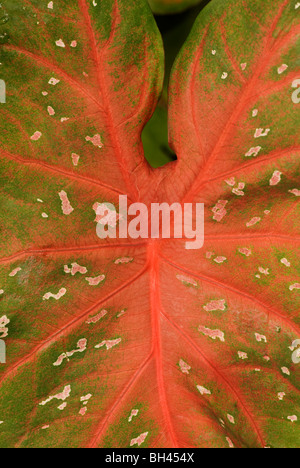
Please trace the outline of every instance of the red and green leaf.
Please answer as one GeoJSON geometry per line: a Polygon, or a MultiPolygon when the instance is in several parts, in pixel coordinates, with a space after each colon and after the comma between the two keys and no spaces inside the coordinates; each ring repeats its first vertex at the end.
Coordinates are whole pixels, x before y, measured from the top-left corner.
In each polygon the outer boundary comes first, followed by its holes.
{"type": "Polygon", "coordinates": [[[178,447],[298,447],[300,410],[299,365],[292,363],[292,342],[300,336],[299,256],[300,252],[299,217],[299,105],[292,103],[293,81],[299,77],[300,21],[296,0],[213,0],[200,15],[174,66],[170,87],[170,142],[179,159],[156,171],[145,163],[140,134],[156,105],[163,81],[161,40],[146,0],[56,1],[50,3],[30,0],[3,1],[3,23],[1,27],[1,77],[7,82],[7,104],[1,106],[1,229],[0,316],[8,317],[7,364],[1,366],[0,447],[178,447]],[[186,251],[182,240],[131,241],[119,240],[102,241],[96,236],[95,203],[118,203],[118,194],[127,194],[131,201],[151,202],[204,202],[206,206],[205,245],[201,251],[186,251]]]}

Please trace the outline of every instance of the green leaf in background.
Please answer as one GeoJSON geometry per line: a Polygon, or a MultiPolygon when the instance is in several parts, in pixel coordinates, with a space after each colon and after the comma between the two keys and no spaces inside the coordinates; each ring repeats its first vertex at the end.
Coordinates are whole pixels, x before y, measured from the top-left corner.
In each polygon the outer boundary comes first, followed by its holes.
{"type": "Polygon", "coordinates": [[[176,159],[176,154],[169,148],[168,127],[168,90],[171,71],[174,62],[180,50],[188,36],[197,17],[209,0],[202,1],[201,4],[196,5],[195,7],[176,15],[172,15],[156,16],[156,20],[163,39],[165,54],[165,76],[162,96],[152,117],[145,127],[142,134],[142,139],[146,158],[150,165],[155,168],[160,167],[176,159]]]}
{"type": "Polygon", "coordinates": [[[148,0],[150,5],[152,9],[155,14],[169,14],[178,13],[185,10],[198,4],[204,0],[148,0]]]}

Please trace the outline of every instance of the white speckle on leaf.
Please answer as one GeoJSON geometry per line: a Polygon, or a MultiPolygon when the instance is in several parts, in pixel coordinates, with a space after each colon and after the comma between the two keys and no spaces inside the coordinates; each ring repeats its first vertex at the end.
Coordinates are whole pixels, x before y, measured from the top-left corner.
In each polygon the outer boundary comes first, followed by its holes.
{"type": "Polygon", "coordinates": [[[233,188],[232,193],[233,193],[238,196],[244,196],[245,194],[243,190],[244,190],[246,184],[244,182],[240,182],[236,188],[233,188]]]}
{"type": "Polygon", "coordinates": [[[51,396],[47,399],[39,404],[41,405],[39,406],[44,406],[48,403],[54,399],[64,401],[68,398],[70,397],[71,391],[71,387],[72,386],[68,385],[66,386],[65,386],[63,391],[62,392],[55,395],[51,396]]]}
{"type": "Polygon", "coordinates": [[[57,85],[57,84],[61,81],[53,77],[49,80],[48,84],[52,85],[53,86],[57,85]]]}
{"type": "Polygon", "coordinates": [[[175,277],[185,285],[187,286],[191,286],[198,287],[198,282],[195,280],[185,275],[178,275],[175,277]]]}
{"type": "Polygon", "coordinates": [[[102,148],[103,146],[102,139],[101,141],[101,136],[98,134],[97,133],[94,137],[86,136],[86,138],[85,138],[87,142],[90,142],[95,146],[99,148],[102,148]]]}
{"type": "Polygon", "coordinates": [[[63,48],[65,48],[65,44],[62,39],[60,39],[55,42],[56,46],[63,48]]]}
{"type": "Polygon", "coordinates": [[[59,410],[62,411],[66,408],[67,404],[65,401],[64,403],[59,406],[58,407],[59,410]]]}
{"type": "Polygon", "coordinates": [[[269,186],[275,186],[279,184],[281,180],[281,177],[282,173],[280,171],[276,170],[273,174],[271,179],[270,180],[269,184],[271,185],[269,186]]]}
{"type": "Polygon", "coordinates": [[[225,208],[228,203],[228,201],[226,200],[219,200],[217,204],[213,207],[212,211],[214,214],[213,219],[218,222],[222,221],[222,219],[226,216],[227,212],[227,211],[225,208]]]}
{"type": "Polygon", "coordinates": [[[189,374],[190,369],[191,371],[191,366],[188,365],[184,360],[180,359],[179,364],[180,369],[182,373],[187,374],[189,374]]]}
{"type": "Polygon", "coordinates": [[[298,189],[292,189],[294,190],[289,190],[289,194],[290,193],[296,196],[296,197],[300,197],[300,190],[298,189]]]}
{"type": "Polygon", "coordinates": [[[224,299],[220,299],[222,300],[214,300],[203,306],[204,310],[209,311],[225,311],[226,309],[226,300],[224,299]]]}
{"type": "Polygon", "coordinates": [[[74,210],[70,203],[66,192],[65,191],[61,191],[60,193],[59,191],[59,196],[62,203],[62,210],[64,215],[70,215],[74,210]]]}
{"type": "Polygon", "coordinates": [[[120,343],[122,341],[121,338],[117,338],[119,339],[111,340],[105,340],[103,341],[99,344],[94,347],[97,349],[99,349],[105,346],[107,350],[108,350],[114,347],[120,343]]]}
{"type": "Polygon", "coordinates": [[[228,258],[221,256],[219,256],[215,258],[214,261],[215,262],[219,264],[220,264],[224,263],[227,259],[228,258]]]}
{"type": "Polygon", "coordinates": [[[82,408],[81,408],[79,412],[79,413],[81,416],[85,416],[85,415],[87,411],[87,407],[86,406],[82,408]]]}
{"type": "Polygon", "coordinates": [[[241,253],[241,254],[246,256],[247,257],[251,256],[252,254],[252,253],[251,249],[244,247],[246,248],[239,248],[239,253],[241,253]]]}
{"type": "Polygon", "coordinates": [[[265,130],[261,128],[257,129],[256,130],[254,136],[256,138],[265,137],[269,134],[270,130],[271,129],[267,129],[265,130]]]}
{"type": "Polygon", "coordinates": [[[235,424],[235,419],[232,415],[228,414],[227,413],[227,418],[231,424],[235,424]]]}
{"type": "Polygon", "coordinates": [[[10,321],[6,315],[5,315],[0,318],[0,338],[6,338],[8,335],[8,330],[7,326],[10,322],[10,321]]]}
{"type": "Polygon", "coordinates": [[[234,187],[235,183],[236,185],[236,181],[235,177],[231,177],[233,178],[228,179],[225,181],[227,185],[232,186],[230,187],[234,187]]]}
{"type": "Polygon", "coordinates": [[[247,157],[252,157],[250,156],[256,157],[261,150],[262,148],[261,146],[258,146],[250,148],[248,152],[244,155],[247,157]]]}
{"type": "Polygon", "coordinates": [[[22,269],[19,267],[15,269],[9,274],[9,277],[13,277],[17,275],[17,273],[21,271],[22,269]]]}
{"type": "Polygon", "coordinates": [[[134,416],[135,417],[138,415],[139,411],[138,409],[133,409],[131,412],[131,413],[128,419],[128,422],[131,422],[134,416]]]}
{"type": "Polygon", "coordinates": [[[33,141],[37,141],[41,138],[42,134],[41,132],[37,131],[29,138],[33,141]]]}
{"type": "Polygon", "coordinates": [[[127,264],[133,262],[134,259],[131,257],[123,257],[118,259],[113,262],[117,265],[123,264],[127,264]]]}
{"type": "Polygon", "coordinates": [[[133,438],[130,443],[130,446],[133,446],[137,444],[139,446],[143,443],[148,435],[148,432],[144,432],[146,433],[143,433],[139,436],[137,438],[133,438]]]}
{"type": "Polygon", "coordinates": [[[61,288],[59,292],[57,294],[47,293],[43,296],[43,300],[50,300],[48,299],[52,298],[56,300],[58,300],[60,299],[66,294],[67,290],[65,288],[61,288]]]}
{"type": "Polygon", "coordinates": [[[262,335],[258,333],[255,333],[255,337],[257,342],[263,342],[267,343],[267,339],[265,335],[262,335]]]}
{"type": "Polygon", "coordinates": [[[75,262],[71,264],[71,268],[67,267],[69,266],[67,265],[64,266],[64,271],[66,274],[70,274],[75,277],[76,273],[85,274],[88,272],[87,268],[79,265],[79,264],[75,262]]]}
{"type": "Polygon", "coordinates": [[[94,278],[90,277],[91,278],[85,278],[85,279],[89,284],[91,286],[97,286],[102,282],[105,280],[105,275],[101,275],[94,278]]]}
{"type": "Polygon", "coordinates": [[[214,340],[218,339],[222,342],[225,342],[225,336],[223,332],[217,329],[218,330],[212,330],[208,328],[202,326],[198,326],[198,331],[206,336],[207,336],[214,340]]]}
{"type": "Polygon", "coordinates": [[[91,317],[85,322],[88,324],[94,324],[101,320],[104,316],[108,313],[107,310],[102,310],[100,313],[93,317],[91,317]]]}
{"type": "Polygon", "coordinates": [[[80,160],[80,156],[75,153],[71,153],[73,154],[71,155],[72,161],[74,166],[78,166],[79,160],[80,160]]]}
{"type": "Polygon", "coordinates": [[[283,73],[288,69],[288,65],[284,64],[283,64],[279,67],[278,68],[278,73],[279,75],[283,73]]]}
{"type": "Polygon", "coordinates": [[[77,348],[76,349],[69,352],[63,353],[59,356],[57,360],[53,364],[53,366],[57,367],[61,365],[65,359],[69,360],[69,358],[73,356],[76,353],[82,353],[86,351],[87,347],[87,339],[83,338],[85,339],[80,339],[77,344],[77,348]]]}
{"type": "Polygon", "coordinates": [[[90,400],[92,396],[92,394],[88,394],[86,395],[81,397],[80,400],[82,402],[86,402],[90,400]]]}
{"type": "Polygon", "coordinates": [[[251,227],[257,224],[261,221],[261,218],[259,217],[255,217],[251,219],[246,225],[247,227],[251,227]]]}
{"type": "Polygon", "coordinates": [[[233,443],[229,437],[226,437],[226,440],[229,446],[229,448],[234,448],[234,444],[233,443]]]}
{"type": "Polygon", "coordinates": [[[290,370],[286,367],[282,367],[281,370],[283,374],[290,376],[290,370]]]}
{"type": "Polygon", "coordinates": [[[55,110],[52,108],[54,107],[48,106],[47,109],[48,112],[50,116],[56,115],[55,114],[55,110]]]}
{"type": "Polygon", "coordinates": [[[196,386],[198,390],[202,396],[207,395],[211,395],[211,391],[202,386],[198,385],[196,386]]]}
{"type": "Polygon", "coordinates": [[[269,268],[265,269],[263,267],[259,267],[258,269],[260,273],[267,276],[270,275],[269,268]]]}

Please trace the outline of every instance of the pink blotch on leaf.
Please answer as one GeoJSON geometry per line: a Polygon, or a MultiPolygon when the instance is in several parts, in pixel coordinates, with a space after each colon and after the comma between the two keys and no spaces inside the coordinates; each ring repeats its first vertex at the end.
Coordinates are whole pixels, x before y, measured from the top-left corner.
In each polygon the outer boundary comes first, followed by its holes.
{"type": "Polygon", "coordinates": [[[246,248],[240,248],[239,251],[241,254],[246,256],[247,257],[251,256],[252,254],[252,253],[251,249],[249,249],[245,247],[246,248]]]}
{"type": "Polygon", "coordinates": [[[66,294],[67,290],[65,288],[61,288],[57,294],[47,293],[43,296],[43,300],[50,300],[48,299],[52,298],[56,300],[58,300],[60,299],[66,294]]]}
{"type": "Polygon", "coordinates": [[[190,285],[196,287],[198,287],[198,285],[197,281],[185,275],[178,275],[175,277],[185,285],[190,285]]]}
{"type": "Polygon", "coordinates": [[[80,156],[75,153],[72,153],[71,158],[72,156],[72,161],[74,166],[78,166],[79,160],[80,160],[80,156]]]}
{"type": "Polygon", "coordinates": [[[9,274],[9,277],[13,277],[17,275],[17,273],[21,271],[21,268],[19,267],[15,269],[9,274]]]}
{"type": "Polygon", "coordinates": [[[89,318],[86,322],[88,324],[94,324],[101,320],[104,316],[108,313],[107,310],[102,310],[100,313],[93,317],[89,318]]]}
{"type": "Polygon", "coordinates": [[[217,300],[209,302],[209,303],[204,306],[203,305],[204,310],[209,311],[225,311],[226,309],[226,303],[225,299],[220,299],[222,300],[217,300]]]}
{"type": "Polygon", "coordinates": [[[135,417],[138,415],[139,411],[138,409],[133,409],[131,412],[131,413],[128,419],[128,422],[131,422],[134,416],[135,417]]]}
{"type": "Polygon", "coordinates": [[[139,436],[137,438],[133,438],[130,443],[130,446],[133,446],[137,444],[139,446],[143,443],[148,435],[148,432],[144,432],[146,433],[143,433],[139,436]]]}
{"type": "Polygon", "coordinates": [[[56,115],[55,114],[55,113],[54,109],[50,106],[48,106],[47,109],[48,112],[50,116],[56,115]]]}
{"type": "Polygon", "coordinates": [[[280,171],[276,170],[273,174],[271,179],[270,180],[270,186],[274,186],[279,185],[277,184],[281,181],[281,177],[282,173],[280,171]]]}
{"type": "Polygon", "coordinates": [[[98,134],[97,133],[94,137],[86,136],[86,141],[90,142],[95,146],[99,148],[102,148],[103,146],[103,144],[101,140],[101,136],[98,134]]]}
{"type": "Polygon", "coordinates": [[[295,283],[289,287],[290,292],[291,291],[295,290],[299,290],[300,289],[300,285],[299,283],[295,283]]]}
{"type": "Polygon", "coordinates": [[[70,203],[66,192],[65,191],[61,191],[60,193],[59,191],[59,196],[62,203],[62,210],[64,215],[70,215],[74,210],[70,203]]]}
{"type": "Polygon", "coordinates": [[[296,196],[296,197],[300,197],[300,190],[298,189],[292,189],[294,190],[289,190],[289,194],[290,193],[296,196]]]}
{"type": "Polygon", "coordinates": [[[37,131],[29,138],[33,141],[37,141],[41,138],[42,134],[41,132],[37,131]]]}
{"type": "Polygon", "coordinates": [[[49,80],[48,84],[52,85],[53,86],[54,86],[60,82],[61,81],[53,77],[49,80]]]}
{"type": "Polygon", "coordinates": [[[86,267],[81,266],[77,263],[76,262],[71,264],[71,268],[68,267],[68,265],[65,265],[64,268],[64,272],[73,276],[74,276],[78,273],[82,274],[86,274],[87,272],[88,271],[86,267]]]}
{"type": "Polygon", "coordinates": [[[118,259],[114,262],[116,265],[123,264],[127,264],[132,262],[133,260],[133,258],[131,257],[123,257],[118,259]]]}
{"type": "Polygon", "coordinates": [[[246,224],[247,227],[251,227],[257,224],[261,221],[261,218],[259,217],[255,217],[251,219],[251,221],[246,224]]]}
{"type": "Polygon", "coordinates": [[[256,130],[254,136],[256,138],[265,137],[269,134],[270,130],[271,129],[265,129],[265,130],[261,128],[257,129],[256,130]]]}
{"type": "Polygon", "coordinates": [[[222,219],[226,216],[227,212],[227,211],[225,208],[228,203],[228,201],[226,200],[219,200],[215,207],[211,210],[214,214],[213,219],[218,222],[222,221],[222,219]]]}
{"type": "Polygon", "coordinates": [[[111,340],[105,340],[103,341],[99,344],[94,347],[97,349],[99,349],[105,346],[107,350],[108,350],[114,347],[120,343],[122,341],[121,338],[117,338],[119,339],[111,340]]]}
{"type": "Polygon", "coordinates": [[[105,275],[101,275],[99,276],[98,276],[94,278],[90,277],[91,278],[85,278],[87,282],[88,282],[90,286],[96,286],[98,285],[105,280],[105,275]]]}
{"type": "Polygon", "coordinates": [[[278,69],[278,74],[282,74],[283,73],[288,69],[288,65],[284,64],[282,64],[278,69]]]}
{"type": "Polygon", "coordinates": [[[209,390],[202,386],[198,385],[196,386],[198,390],[202,396],[207,395],[211,395],[211,394],[210,390],[209,390]]]}
{"type": "Polygon", "coordinates": [[[248,152],[244,155],[247,157],[251,157],[252,156],[256,157],[261,150],[262,148],[261,146],[258,146],[250,148],[248,152]]]}
{"type": "Polygon", "coordinates": [[[179,364],[180,369],[182,373],[187,374],[189,374],[190,369],[191,371],[191,366],[188,365],[184,360],[180,359],[179,364]]]}
{"type": "Polygon", "coordinates": [[[215,262],[219,264],[220,264],[224,263],[227,259],[228,258],[221,256],[219,256],[215,258],[214,261],[215,262]]]}
{"type": "Polygon", "coordinates": [[[225,337],[224,333],[217,329],[218,330],[212,330],[203,326],[199,326],[198,331],[206,336],[207,336],[213,339],[214,340],[218,339],[222,342],[225,342],[225,337]]]}
{"type": "Polygon", "coordinates": [[[65,45],[62,39],[60,39],[55,42],[55,43],[58,47],[65,48],[65,45]]]}

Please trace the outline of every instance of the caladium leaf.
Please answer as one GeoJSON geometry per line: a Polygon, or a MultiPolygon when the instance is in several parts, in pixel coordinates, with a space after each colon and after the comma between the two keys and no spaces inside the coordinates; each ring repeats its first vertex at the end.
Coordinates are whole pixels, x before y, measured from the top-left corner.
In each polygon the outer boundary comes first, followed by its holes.
{"type": "Polygon", "coordinates": [[[176,63],[171,80],[170,139],[179,160],[159,170],[151,170],[144,161],[140,133],[155,106],[162,83],[162,45],[146,2],[122,0],[37,2],[4,2],[8,21],[3,24],[1,53],[2,73],[7,85],[7,104],[1,107],[1,269],[0,330],[6,339],[8,363],[1,367],[0,443],[2,447],[298,447],[300,430],[299,365],[291,359],[300,337],[299,254],[299,105],[292,98],[292,85],[299,76],[299,5],[291,0],[213,0],[201,14],[176,63]],[[96,235],[97,203],[117,203],[119,193],[127,193],[131,201],[156,202],[204,202],[206,206],[206,238],[203,250],[187,251],[183,240],[99,240],[96,235]]]}
{"type": "Polygon", "coordinates": [[[178,13],[196,5],[202,2],[204,0],[148,0],[150,5],[152,9],[155,14],[169,14],[178,13]]]}

